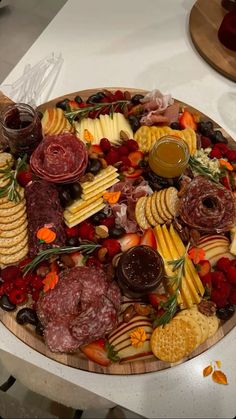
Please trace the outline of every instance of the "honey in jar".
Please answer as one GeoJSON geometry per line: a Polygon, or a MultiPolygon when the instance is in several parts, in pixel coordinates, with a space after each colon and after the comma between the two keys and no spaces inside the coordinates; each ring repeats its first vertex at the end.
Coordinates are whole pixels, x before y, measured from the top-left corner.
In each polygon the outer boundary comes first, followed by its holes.
{"type": "Polygon", "coordinates": [[[148,162],[151,169],[155,174],[163,178],[170,179],[176,178],[180,177],[186,168],[188,164],[189,156],[189,149],[185,142],[181,139],[177,137],[171,136],[165,136],[158,140],[152,149],[149,154],[149,158],[148,162]]]}

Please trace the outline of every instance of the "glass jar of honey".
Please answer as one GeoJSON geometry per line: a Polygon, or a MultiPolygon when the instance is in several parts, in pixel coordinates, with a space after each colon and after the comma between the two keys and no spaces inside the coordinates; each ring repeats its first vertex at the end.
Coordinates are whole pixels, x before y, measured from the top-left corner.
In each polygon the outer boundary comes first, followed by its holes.
{"type": "Polygon", "coordinates": [[[26,153],[29,157],[38,145],[43,138],[41,122],[38,113],[30,106],[26,104],[22,103],[17,103],[7,107],[4,111],[0,116],[0,121],[2,128],[2,132],[5,140],[10,149],[11,153],[16,157],[21,157],[26,153]]]}
{"type": "Polygon", "coordinates": [[[159,140],[156,143],[149,153],[149,158],[148,162],[151,169],[154,173],[162,178],[171,179],[180,177],[186,168],[188,164],[189,158],[189,149],[186,143],[180,138],[168,135],[163,137],[159,140]]]}

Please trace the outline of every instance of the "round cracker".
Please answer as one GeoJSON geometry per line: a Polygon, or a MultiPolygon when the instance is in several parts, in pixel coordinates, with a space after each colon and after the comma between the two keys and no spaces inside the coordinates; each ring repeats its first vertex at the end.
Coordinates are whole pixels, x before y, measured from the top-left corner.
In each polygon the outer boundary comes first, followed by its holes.
{"type": "Polygon", "coordinates": [[[200,325],[191,317],[186,315],[183,319],[192,329],[194,333],[196,339],[196,343],[195,346],[189,351],[191,352],[197,347],[199,346],[202,340],[202,331],[200,325]]]}
{"type": "Polygon", "coordinates": [[[24,231],[28,230],[27,229],[27,227],[28,223],[26,219],[19,227],[18,227],[14,229],[8,230],[0,230],[0,239],[3,238],[10,238],[18,235],[24,231]]]}
{"type": "Polygon", "coordinates": [[[149,228],[150,226],[146,217],[145,210],[147,197],[146,196],[139,198],[139,199],[136,204],[135,209],[135,217],[138,224],[144,230],[149,228]]]}
{"type": "Polygon", "coordinates": [[[181,317],[181,316],[185,317],[186,316],[192,317],[199,325],[201,328],[202,334],[202,338],[201,343],[202,343],[208,338],[209,330],[208,322],[205,316],[195,309],[188,309],[181,311],[177,316],[181,317]]]}
{"type": "Polygon", "coordinates": [[[188,327],[186,322],[179,318],[175,318],[175,319],[164,326],[157,327],[152,333],[150,342],[152,351],[156,357],[163,361],[174,363],[181,360],[186,354],[188,346],[188,340],[187,331],[188,327]]]}
{"type": "Polygon", "coordinates": [[[157,224],[157,223],[154,218],[152,214],[151,207],[151,205],[152,195],[151,195],[147,197],[145,210],[145,214],[148,221],[151,226],[155,227],[157,224]]]}
{"type": "MultiPolygon", "coordinates": [[[[8,197],[9,196],[5,196],[1,198],[0,199],[0,204],[8,203],[8,202],[10,203],[15,201],[10,201],[8,197]]],[[[21,198],[23,198],[24,194],[24,188],[20,187],[18,188],[17,189],[17,190],[21,198]]]]}
{"type": "Polygon", "coordinates": [[[0,251],[1,253],[1,248],[11,248],[17,245],[24,240],[27,235],[27,230],[25,230],[23,231],[17,235],[13,236],[14,237],[2,238],[0,236],[0,251]]]}
{"type": "Polygon", "coordinates": [[[11,246],[13,247],[0,247],[0,255],[4,255],[3,256],[7,255],[11,255],[22,250],[27,244],[28,242],[28,235],[26,234],[23,240],[22,240],[16,245],[11,246]]]}
{"type": "Polygon", "coordinates": [[[26,211],[23,215],[14,221],[9,223],[3,224],[2,222],[0,225],[0,231],[8,231],[13,230],[20,226],[26,221],[27,218],[26,211]]]}
{"type": "Polygon", "coordinates": [[[161,200],[161,194],[162,190],[158,192],[157,191],[156,200],[156,208],[159,215],[164,221],[164,223],[170,219],[164,215],[166,214],[163,212],[161,200]]]}
{"type": "Polygon", "coordinates": [[[4,218],[7,217],[11,216],[15,214],[24,208],[26,203],[25,199],[21,201],[13,206],[9,208],[0,208],[0,214],[1,220],[3,219],[4,222],[4,218]]]}
{"type": "Polygon", "coordinates": [[[170,187],[166,189],[165,199],[168,210],[173,217],[175,217],[178,213],[179,203],[180,201],[178,197],[178,190],[174,187],[170,187]]]}
{"type": "Polygon", "coordinates": [[[205,316],[208,322],[209,329],[208,336],[209,337],[213,336],[217,331],[219,327],[219,323],[220,323],[218,318],[214,315],[215,316],[205,316]]]}
{"type": "MultiPolygon", "coordinates": [[[[186,355],[190,354],[196,347],[197,345],[197,337],[195,329],[193,324],[189,319],[189,318],[184,317],[186,318],[180,319],[183,320],[185,322],[186,328],[187,343],[186,350],[186,355]]],[[[175,318],[172,320],[175,321],[175,318]]]]}
{"type": "MultiPolygon", "coordinates": [[[[1,221],[3,225],[6,224],[10,224],[19,219],[23,217],[26,212],[26,208],[24,205],[24,207],[14,214],[5,217],[1,217],[1,221]]],[[[0,224],[0,228],[1,230],[1,226],[0,224]]]]}
{"type": "Polygon", "coordinates": [[[1,255],[0,253],[0,265],[3,267],[7,265],[21,261],[24,257],[25,258],[28,253],[28,243],[25,247],[13,254],[9,255],[1,255]]]}
{"type": "Polygon", "coordinates": [[[13,158],[13,156],[9,153],[5,152],[1,152],[3,153],[0,153],[0,169],[2,169],[4,167],[8,167],[9,165],[12,166],[14,161],[13,158]]]}
{"type": "Polygon", "coordinates": [[[164,224],[165,222],[160,216],[157,210],[156,205],[156,196],[158,192],[157,191],[153,193],[151,197],[152,197],[151,202],[151,209],[153,217],[157,223],[158,224],[164,224]]]}
{"type": "Polygon", "coordinates": [[[164,189],[160,191],[160,198],[162,210],[165,215],[165,216],[167,219],[167,221],[174,219],[173,218],[172,214],[168,211],[168,209],[166,205],[166,201],[165,197],[166,191],[168,189],[164,189]]]}

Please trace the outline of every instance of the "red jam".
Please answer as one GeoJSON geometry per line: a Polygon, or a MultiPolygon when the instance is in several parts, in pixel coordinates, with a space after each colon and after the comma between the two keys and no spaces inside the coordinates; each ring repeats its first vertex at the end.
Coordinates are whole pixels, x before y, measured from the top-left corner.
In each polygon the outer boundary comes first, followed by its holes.
{"type": "Polygon", "coordinates": [[[155,290],[160,285],[164,272],[164,268],[163,261],[159,253],[149,246],[135,246],[122,254],[118,264],[116,273],[119,285],[126,296],[131,297],[138,298],[155,290]]]}

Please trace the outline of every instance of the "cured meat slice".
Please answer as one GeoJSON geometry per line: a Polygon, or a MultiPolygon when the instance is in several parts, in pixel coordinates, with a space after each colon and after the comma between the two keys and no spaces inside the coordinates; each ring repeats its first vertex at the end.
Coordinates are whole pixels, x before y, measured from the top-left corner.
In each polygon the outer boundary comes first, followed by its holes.
{"type": "Polygon", "coordinates": [[[112,281],[107,291],[106,297],[110,300],[117,310],[119,310],[121,302],[121,294],[120,289],[116,283],[115,281],[112,281]]]}
{"type": "Polygon", "coordinates": [[[86,310],[90,305],[94,303],[94,301],[99,301],[99,300],[101,296],[106,294],[108,289],[109,284],[107,280],[107,277],[104,272],[100,269],[90,269],[88,274],[87,275],[86,279],[83,280],[83,287],[81,295],[81,308],[82,310],[86,310]]]}
{"type": "Polygon", "coordinates": [[[236,209],[234,197],[231,192],[222,185],[213,182],[202,176],[196,176],[189,184],[184,195],[181,199],[180,204],[180,217],[184,223],[191,227],[206,233],[219,233],[227,231],[236,224],[236,209]]]}
{"type": "Polygon", "coordinates": [[[84,143],[72,134],[66,133],[46,136],[33,153],[30,160],[30,164],[33,171],[42,178],[50,182],[59,183],[67,183],[76,181],[84,174],[88,160],[88,154],[84,143]]]}
{"type": "Polygon", "coordinates": [[[49,323],[46,327],[44,331],[44,335],[45,341],[47,345],[52,352],[74,352],[79,347],[79,343],[77,339],[73,337],[69,330],[69,326],[74,317],[70,315],[65,315],[67,316],[60,317],[49,323]]]}
{"type": "Polygon", "coordinates": [[[64,246],[66,238],[63,222],[63,210],[60,203],[58,192],[56,186],[42,180],[36,180],[28,184],[25,190],[26,206],[28,218],[29,248],[29,252],[30,256],[34,256],[38,251],[46,249],[47,243],[41,243],[37,238],[37,231],[42,227],[47,227],[55,231],[56,237],[51,246],[64,246]]]}

